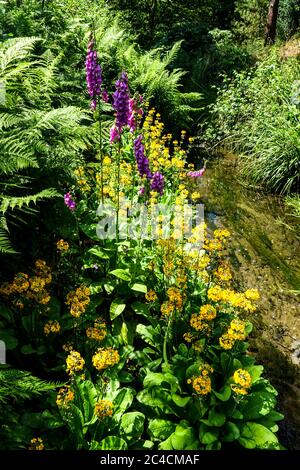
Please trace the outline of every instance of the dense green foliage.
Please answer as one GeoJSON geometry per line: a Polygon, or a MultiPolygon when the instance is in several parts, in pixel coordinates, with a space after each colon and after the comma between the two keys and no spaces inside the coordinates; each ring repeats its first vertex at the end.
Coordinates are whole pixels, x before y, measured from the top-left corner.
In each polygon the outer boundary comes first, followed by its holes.
{"type": "Polygon", "coordinates": [[[277,56],[279,52],[276,51],[266,59],[261,61],[256,68],[248,72],[236,73],[233,79],[227,80],[212,108],[213,125],[207,132],[207,136],[214,142],[218,139],[226,146],[241,154],[244,158],[244,169],[256,183],[262,183],[275,190],[287,193],[293,190],[299,190],[299,178],[300,146],[299,133],[300,129],[299,84],[300,63],[296,58],[283,59],[277,56]]]}

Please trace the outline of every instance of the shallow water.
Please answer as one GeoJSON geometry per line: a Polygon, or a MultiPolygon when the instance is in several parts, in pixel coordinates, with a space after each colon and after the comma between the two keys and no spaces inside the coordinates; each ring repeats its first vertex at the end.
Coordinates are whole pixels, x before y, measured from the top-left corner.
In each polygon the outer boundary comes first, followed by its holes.
{"type": "Polygon", "coordinates": [[[260,189],[247,187],[239,174],[236,157],[229,155],[220,159],[215,160],[208,164],[208,169],[199,182],[209,228],[226,227],[231,233],[230,257],[235,279],[234,283],[241,289],[258,288],[261,295],[258,312],[250,315],[255,327],[250,351],[257,356],[257,360],[265,366],[266,373],[278,390],[281,410],[287,416],[281,426],[281,441],[287,448],[300,449],[300,265],[300,225],[286,213],[282,199],[278,196],[270,195],[260,189]]]}

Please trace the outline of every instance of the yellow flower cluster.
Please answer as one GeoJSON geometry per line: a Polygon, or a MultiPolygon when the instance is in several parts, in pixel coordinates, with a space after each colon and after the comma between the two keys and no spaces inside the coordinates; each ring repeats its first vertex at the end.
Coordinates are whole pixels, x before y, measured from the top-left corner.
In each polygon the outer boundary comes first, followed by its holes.
{"type": "Polygon", "coordinates": [[[98,349],[96,353],[94,354],[92,358],[92,362],[95,368],[100,371],[113,366],[119,362],[120,361],[120,357],[118,351],[110,347],[108,348],[102,348],[98,349]]]}
{"type": "Polygon", "coordinates": [[[69,375],[73,375],[77,372],[80,372],[83,368],[85,364],[85,360],[81,357],[80,353],[74,350],[73,349],[67,357],[66,362],[67,367],[66,370],[69,375]]]}
{"type": "Polygon", "coordinates": [[[224,229],[216,229],[214,232],[214,238],[210,239],[206,238],[203,245],[203,248],[210,252],[219,252],[223,249],[226,244],[228,237],[229,239],[230,233],[228,230],[224,229]]]}
{"type": "Polygon", "coordinates": [[[74,400],[74,392],[71,390],[69,385],[68,385],[58,390],[60,391],[57,393],[56,403],[58,407],[66,408],[70,405],[68,404],[74,400]]]}
{"type": "Polygon", "coordinates": [[[227,282],[231,280],[232,279],[232,275],[228,263],[224,262],[222,262],[218,267],[214,273],[217,279],[222,282],[227,282]]]}
{"type": "Polygon", "coordinates": [[[67,296],[66,301],[66,306],[67,304],[70,308],[70,314],[75,317],[77,318],[81,316],[85,311],[87,306],[90,302],[90,289],[86,286],[80,286],[74,291],[70,292],[67,296]]]}
{"type": "Polygon", "coordinates": [[[251,377],[248,371],[241,369],[239,369],[234,372],[233,376],[233,380],[235,383],[231,385],[232,390],[236,393],[241,395],[245,395],[248,393],[248,389],[251,387],[252,381],[251,377]]]}
{"type": "Polygon", "coordinates": [[[42,439],[38,437],[36,438],[32,438],[29,445],[28,450],[45,450],[45,447],[42,439]]]}
{"type": "Polygon", "coordinates": [[[99,342],[104,340],[107,334],[106,323],[103,319],[99,318],[100,319],[96,319],[94,323],[94,327],[90,327],[86,329],[86,334],[88,338],[99,342]]]}
{"type": "MultiPolygon", "coordinates": [[[[117,194],[116,190],[117,186],[117,172],[111,170],[114,163],[109,156],[104,156],[103,161],[102,172],[97,172],[95,176],[96,188],[97,193],[99,200],[102,195],[102,181],[103,183],[103,194],[104,198],[109,198],[115,203],[117,199],[117,194]]],[[[120,187],[119,196],[121,200],[124,195],[124,191],[129,188],[133,185],[133,165],[129,162],[124,161],[126,160],[121,160],[120,165],[120,187]]]]}
{"type": "Polygon", "coordinates": [[[150,289],[150,291],[149,289],[145,295],[145,299],[149,302],[153,302],[157,300],[158,298],[154,290],[150,289]]]}
{"type": "Polygon", "coordinates": [[[69,250],[69,246],[68,242],[67,242],[62,239],[58,240],[56,244],[57,248],[57,250],[61,252],[65,252],[69,250]]]}
{"type": "Polygon", "coordinates": [[[95,416],[100,420],[107,417],[112,417],[113,413],[113,404],[111,401],[107,400],[100,400],[100,401],[96,403],[94,410],[95,416]]]}
{"type": "Polygon", "coordinates": [[[234,345],[236,340],[240,340],[241,341],[245,340],[246,336],[245,327],[245,322],[235,319],[231,321],[230,326],[225,334],[222,335],[219,339],[219,343],[222,348],[228,350],[232,349],[234,345]]]}
{"type": "Polygon", "coordinates": [[[49,320],[44,326],[44,331],[45,335],[49,335],[51,333],[57,334],[60,333],[61,329],[61,327],[58,321],[53,321],[49,320]]]}
{"type": "Polygon", "coordinates": [[[82,167],[79,167],[74,170],[74,174],[76,178],[79,188],[83,193],[85,192],[89,192],[91,191],[91,187],[89,183],[88,182],[88,177],[86,176],[84,167],[80,166],[82,167]]]}
{"type": "Polygon", "coordinates": [[[191,343],[194,339],[194,335],[192,333],[188,332],[184,333],[183,336],[184,340],[188,343],[191,343]]]}
{"type": "Polygon", "coordinates": [[[213,369],[210,365],[206,364],[203,364],[199,369],[202,375],[198,376],[194,376],[187,380],[187,383],[192,385],[193,388],[198,395],[206,395],[211,392],[211,380],[209,376],[209,374],[213,373],[213,369]]]}
{"type": "Polygon", "coordinates": [[[167,293],[168,300],[162,304],[161,309],[162,317],[166,316],[167,317],[173,313],[173,312],[177,311],[177,312],[182,310],[184,299],[185,301],[185,295],[181,293],[180,289],[179,289],[175,287],[172,287],[168,288],[167,293]]]}
{"type": "Polygon", "coordinates": [[[208,323],[207,322],[215,319],[217,315],[217,313],[216,308],[209,304],[205,305],[203,305],[200,309],[199,314],[194,314],[192,315],[190,320],[190,324],[195,330],[200,331],[209,331],[210,328],[208,323]]]}
{"type": "MultiPolygon", "coordinates": [[[[230,289],[223,289],[217,285],[208,289],[208,298],[213,301],[218,302],[218,301],[230,304],[233,308],[240,308],[246,311],[251,312],[255,311],[257,309],[246,296],[246,293],[238,293],[230,289]]],[[[257,292],[256,289],[252,291],[257,292]]]]}
{"type": "MultiPolygon", "coordinates": [[[[46,285],[50,284],[52,280],[51,271],[44,260],[37,260],[35,263],[35,275],[31,277],[25,273],[20,273],[16,274],[12,283],[5,283],[0,286],[0,294],[8,296],[16,295],[20,295],[29,300],[33,300],[45,306],[50,300],[50,295],[46,288],[46,285]]],[[[13,303],[20,308],[24,308],[24,304],[19,299],[13,303]]]]}

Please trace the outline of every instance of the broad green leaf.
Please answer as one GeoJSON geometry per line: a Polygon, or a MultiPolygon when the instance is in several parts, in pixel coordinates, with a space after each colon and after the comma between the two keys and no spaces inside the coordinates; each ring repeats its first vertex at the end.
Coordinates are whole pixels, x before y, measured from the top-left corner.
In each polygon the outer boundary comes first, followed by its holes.
{"type": "Polygon", "coordinates": [[[109,273],[118,278],[126,281],[130,281],[131,280],[131,276],[129,272],[129,270],[121,269],[116,269],[112,271],[109,273]]]}
{"type": "Polygon", "coordinates": [[[185,407],[192,399],[193,398],[189,396],[185,397],[181,397],[180,395],[174,394],[173,394],[171,398],[172,398],[173,402],[179,407],[185,407]]]}
{"type": "Polygon", "coordinates": [[[160,441],[165,440],[174,432],[176,424],[172,422],[164,419],[153,419],[149,421],[149,423],[148,430],[149,434],[152,438],[160,440],[160,441]]]}
{"type": "Polygon", "coordinates": [[[240,437],[238,441],[242,446],[248,449],[252,449],[256,448],[263,449],[279,449],[280,447],[276,435],[264,426],[260,424],[252,422],[247,422],[240,426],[240,437]]]}
{"type": "Polygon", "coordinates": [[[240,409],[243,415],[246,420],[250,419],[250,420],[264,416],[268,415],[269,412],[273,410],[276,405],[276,399],[273,394],[266,392],[254,392],[247,396],[241,405],[240,409]]]}
{"type": "Polygon", "coordinates": [[[146,326],[142,324],[138,324],[136,328],[136,332],[141,335],[141,336],[146,343],[160,350],[161,338],[160,327],[158,324],[156,328],[150,325],[146,326]]]}
{"type": "Polygon", "coordinates": [[[225,402],[229,400],[231,396],[231,388],[228,386],[224,386],[220,391],[220,392],[213,391],[213,392],[218,399],[224,402],[225,402]]]}
{"type": "Polygon", "coordinates": [[[202,444],[210,444],[218,440],[219,433],[219,429],[214,427],[210,427],[203,423],[201,423],[200,426],[199,435],[199,439],[202,444]]]}
{"type": "Polygon", "coordinates": [[[31,346],[33,345],[27,344],[29,345],[25,345],[21,347],[21,350],[22,354],[28,355],[33,354],[37,353],[36,352],[36,350],[31,346]]]}
{"type": "Polygon", "coordinates": [[[138,412],[130,412],[123,414],[121,420],[120,429],[121,433],[125,434],[127,440],[138,439],[142,435],[144,428],[145,414],[138,412]]]}
{"type": "Polygon", "coordinates": [[[123,299],[117,298],[111,303],[110,308],[110,318],[112,321],[120,315],[121,315],[125,308],[126,308],[126,304],[125,304],[123,299]]]}
{"type": "Polygon", "coordinates": [[[173,390],[171,391],[176,391],[178,387],[178,379],[173,375],[169,373],[160,373],[148,372],[143,382],[144,388],[150,388],[155,386],[159,386],[163,388],[167,388],[173,390]]]}
{"type": "Polygon", "coordinates": [[[15,334],[14,330],[10,329],[6,329],[4,330],[0,330],[0,340],[4,342],[7,350],[11,350],[15,349],[18,344],[18,341],[16,337],[15,339],[15,334]]]}
{"type": "Polygon", "coordinates": [[[125,440],[119,437],[115,436],[108,436],[106,437],[100,441],[99,446],[96,450],[127,450],[127,444],[125,440]]]}
{"type": "Polygon", "coordinates": [[[172,448],[175,450],[194,450],[199,448],[199,442],[196,436],[195,430],[191,427],[186,428],[180,425],[177,425],[174,433],[170,437],[172,448]]]}
{"type": "Polygon", "coordinates": [[[143,284],[136,283],[130,288],[134,291],[139,292],[146,294],[147,292],[147,286],[143,284]]]}
{"type": "Polygon", "coordinates": [[[153,387],[153,388],[139,392],[137,396],[137,400],[142,404],[161,411],[167,414],[171,414],[176,416],[174,409],[174,404],[171,399],[169,392],[165,391],[158,387],[153,387]]]}
{"type": "Polygon", "coordinates": [[[252,365],[254,366],[244,368],[249,372],[250,376],[251,374],[252,384],[253,384],[258,380],[263,372],[264,369],[263,366],[257,365],[252,365]]]}
{"type": "Polygon", "coordinates": [[[107,251],[106,251],[102,248],[98,246],[96,247],[94,247],[88,250],[89,253],[94,256],[103,259],[109,259],[110,257],[110,256],[107,251]]]}
{"type": "Polygon", "coordinates": [[[218,411],[214,408],[210,410],[208,415],[208,419],[210,426],[219,427],[223,426],[225,424],[226,418],[225,414],[219,411],[218,411]]]}
{"type": "Polygon", "coordinates": [[[84,380],[86,381],[82,382],[77,381],[77,385],[80,391],[81,398],[82,410],[84,417],[85,423],[88,423],[93,418],[94,414],[94,410],[96,402],[97,396],[97,391],[93,383],[89,380],[84,380]]]}
{"type": "Polygon", "coordinates": [[[128,388],[122,388],[117,394],[114,399],[113,401],[114,405],[114,418],[115,420],[119,419],[122,414],[129,408],[132,403],[134,395],[132,389],[128,388]]]}
{"type": "Polygon", "coordinates": [[[236,424],[232,423],[233,422],[228,421],[222,430],[223,436],[221,440],[225,442],[232,442],[236,440],[240,437],[240,433],[239,429],[236,424]]]}

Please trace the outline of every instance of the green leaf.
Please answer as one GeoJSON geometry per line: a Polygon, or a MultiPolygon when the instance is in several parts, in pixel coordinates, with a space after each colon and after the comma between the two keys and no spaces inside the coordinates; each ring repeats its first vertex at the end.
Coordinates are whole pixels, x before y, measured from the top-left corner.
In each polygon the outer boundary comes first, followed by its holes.
{"type": "Polygon", "coordinates": [[[110,275],[111,274],[118,278],[126,281],[130,281],[131,280],[131,276],[129,272],[129,270],[121,269],[116,269],[112,271],[110,271],[110,275]]]}
{"type": "Polygon", "coordinates": [[[2,304],[0,304],[0,318],[3,319],[10,321],[11,321],[12,317],[12,312],[6,305],[2,304]]]}
{"type": "Polygon", "coordinates": [[[146,294],[147,292],[147,286],[143,284],[135,283],[131,288],[131,290],[138,292],[140,292],[146,294]]]}
{"type": "Polygon", "coordinates": [[[4,342],[7,350],[11,350],[15,349],[18,344],[18,340],[14,337],[15,333],[14,330],[10,329],[6,329],[4,330],[0,330],[0,340],[4,342]]]}
{"type": "Polygon", "coordinates": [[[47,409],[42,412],[41,417],[44,424],[46,424],[47,427],[52,429],[56,429],[63,426],[64,424],[61,419],[58,418],[54,415],[48,410],[47,409]]]}
{"type": "Polygon", "coordinates": [[[173,401],[178,407],[182,407],[182,408],[186,406],[192,399],[193,398],[189,396],[185,397],[181,397],[180,395],[174,394],[171,397],[173,401]]]}
{"type": "Polygon", "coordinates": [[[260,377],[263,372],[264,369],[263,366],[258,365],[254,365],[250,367],[246,367],[245,370],[247,370],[251,376],[252,382],[253,385],[260,377]]]}
{"type": "Polygon", "coordinates": [[[134,395],[132,389],[128,388],[121,388],[115,397],[113,401],[114,405],[114,415],[113,415],[115,420],[119,419],[122,414],[129,408],[132,403],[134,395]]]}
{"type": "Polygon", "coordinates": [[[224,434],[221,440],[225,442],[232,442],[236,440],[240,437],[240,432],[238,427],[233,423],[229,421],[227,421],[222,431],[224,434]]]}
{"type": "Polygon", "coordinates": [[[240,409],[243,415],[246,420],[250,420],[262,417],[268,415],[269,412],[273,410],[276,405],[276,399],[272,393],[266,392],[262,392],[254,392],[246,397],[241,405],[240,409]]]}
{"type": "Polygon", "coordinates": [[[148,372],[143,382],[144,388],[150,388],[155,386],[159,386],[162,388],[166,388],[170,389],[175,392],[178,388],[178,380],[175,376],[170,373],[164,373],[166,374],[160,373],[148,372]]]}
{"type": "Polygon", "coordinates": [[[26,355],[35,354],[36,352],[36,351],[32,346],[32,345],[28,344],[30,345],[25,345],[21,347],[21,353],[26,355]]]}
{"type": "Polygon", "coordinates": [[[177,425],[174,433],[170,437],[172,448],[175,450],[194,450],[199,448],[199,442],[196,436],[195,431],[192,427],[185,428],[185,427],[181,425],[177,425]]]}
{"type": "Polygon", "coordinates": [[[86,424],[87,423],[93,418],[94,414],[94,410],[96,402],[97,396],[97,391],[93,383],[89,380],[85,380],[85,381],[80,383],[79,381],[77,382],[80,392],[81,398],[80,402],[82,403],[82,410],[81,410],[84,416],[84,420],[86,424]]]}
{"type": "Polygon", "coordinates": [[[231,388],[228,386],[224,386],[220,391],[220,392],[213,391],[213,392],[218,399],[224,402],[225,402],[229,400],[231,396],[231,388]]]}
{"type": "Polygon", "coordinates": [[[210,427],[203,423],[201,423],[200,426],[199,435],[199,439],[202,444],[210,444],[218,440],[219,433],[219,429],[218,428],[210,427]]]}
{"type": "Polygon", "coordinates": [[[173,407],[174,405],[171,399],[169,392],[165,391],[158,387],[153,387],[153,388],[139,392],[137,396],[137,400],[141,403],[145,405],[155,409],[160,410],[165,413],[168,414],[176,415],[173,407]]]}
{"type": "Polygon", "coordinates": [[[175,423],[172,422],[164,419],[153,419],[149,421],[148,431],[150,436],[154,439],[161,440],[159,441],[165,440],[174,432],[175,428],[175,423]]]}
{"type": "Polygon", "coordinates": [[[220,441],[216,441],[212,443],[206,445],[205,450],[220,450],[222,446],[222,445],[220,441]]]}
{"type": "Polygon", "coordinates": [[[157,325],[154,329],[154,327],[150,325],[146,326],[142,324],[138,324],[136,328],[136,332],[141,335],[144,341],[159,350],[160,350],[161,336],[160,329],[160,325],[157,325]]]}
{"type": "Polygon", "coordinates": [[[279,449],[280,447],[276,435],[264,426],[253,422],[247,422],[240,426],[240,437],[238,441],[242,446],[248,449],[252,449],[256,448],[263,449],[279,449]]]}
{"type": "Polygon", "coordinates": [[[126,308],[126,304],[125,304],[123,299],[117,298],[111,303],[110,308],[110,318],[112,321],[120,315],[121,315],[125,308],[126,308]]]}
{"type": "Polygon", "coordinates": [[[89,253],[94,256],[103,259],[109,259],[110,257],[110,255],[102,248],[98,246],[96,247],[94,247],[88,250],[89,253]]]}
{"type": "Polygon", "coordinates": [[[144,428],[145,414],[138,412],[130,412],[124,414],[121,419],[120,429],[121,433],[125,434],[127,440],[138,439],[142,435],[144,428]]]}
{"type": "Polygon", "coordinates": [[[208,420],[210,425],[216,427],[220,427],[224,425],[226,420],[226,417],[224,413],[216,411],[216,409],[214,408],[210,410],[208,416],[208,420]]]}
{"type": "Polygon", "coordinates": [[[127,450],[127,444],[125,440],[119,437],[115,436],[106,436],[99,444],[99,448],[98,446],[97,450],[127,450]]]}

